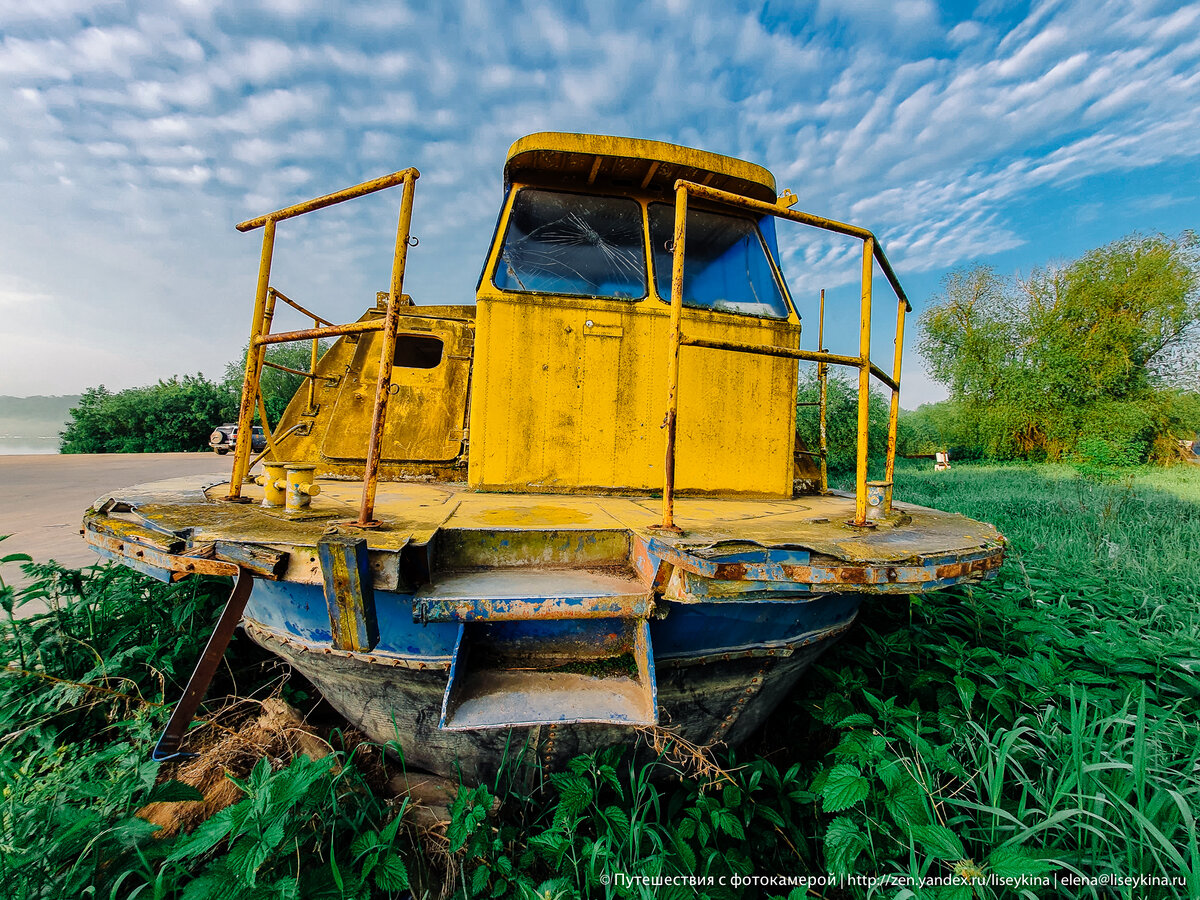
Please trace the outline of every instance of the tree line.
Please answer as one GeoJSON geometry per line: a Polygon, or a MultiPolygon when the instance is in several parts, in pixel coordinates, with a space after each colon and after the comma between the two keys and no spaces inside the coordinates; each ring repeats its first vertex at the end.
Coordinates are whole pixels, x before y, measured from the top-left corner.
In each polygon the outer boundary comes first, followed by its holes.
{"type": "MultiPolygon", "coordinates": [[[[190,452],[208,449],[208,439],[215,426],[236,421],[243,386],[245,350],[239,359],[228,363],[221,379],[213,382],[202,374],[175,376],[155,384],[112,392],[103,385],[87,389],[70,412],[70,419],[60,437],[60,453],[190,452]]],[[[291,398],[304,380],[302,376],[268,367],[264,369],[261,382],[269,423],[277,423],[291,398]]],[[[307,372],[311,361],[309,344],[274,345],[267,350],[267,360],[276,364],[307,372]]]]}
{"type": "Polygon", "coordinates": [[[1028,277],[1002,276],[984,265],[956,271],[944,278],[941,291],[921,314],[919,347],[934,378],[949,388],[949,400],[919,408],[903,418],[901,451],[914,455],[948,448],[962,455],[1007,459],[1054,460],[1095,456],[1117,463],[1168,462],[1178,457],[1178,438],[1193,438],[1200,422],[1200,245],[1194,232],[1175,237],[1130,235],[1069,262],[1036,269],[1028,277]]]}
{"type": "MultiPolygon", "coordinates": [[[[1177,438],[1193,437],[1200,426],[1200,242],[1190,230],[1177,237],[1132,235],[1092,251],[1071,262],[1043,266],[1026,277],[1002,275],[982,264],[951,272],[919,317],[919,346],[935,379],[948,387],[950,399],[901,414],[898,438],[899,454],[916,457],[948,449],[954,457],[1048,460],[1090,456],[1114,463],[1167,462],[1178,456],[1177,438]]],[[[220,381],[188,375],[114,393],[101,385],[83,393],[62,436],[62,453],[191,451],[204,449],[213,426],[235,420],[242,384],[244,355],[228,364],[220,381]]],[[[854,468],[858,388],[846,377],[831,369],[828,408],[829,461],[832,472],[854,468]]],[[[262,382],[269,422],[277,422],[303,377],[267,367],[262,382]]],[[[886,447],[887,400],[876,391],[871,401],[870,456],[878,461],[886,447]]],[[[295,344],[270,347],[267,359],[288,368],[308,370],[309,346],[295,344]]],[[[817,447],[818,417],[814,406],[799,406],[796,425],[809,448],[817,447]]],[[[818,388],[813,371],[801,372],[799,400],[815,401],[818,388]]]]}
{"type": "MultiPolygon", "coordinates": [[[[901,413],[897,437],[900,456],[928,456],[945,449],[956,459],[1078,460],[1112,466],[1175,461],[1179,456],[1178,439],[1192,439],[1200,427],[1200,243],[1193,232],[1176,237],[1131,235],[1068,262],[1035,269],[1028,277],[1002,275],[982,264],[950,272],[918,318],[918,346],[934,379],[948,387],[950,399],[901,413]]],[[[829,372],[827,428],[830,471],[838,475],[855,468],[857,381],[834,367],[829,372]]],[[[797,427],[809,449],[817,447],[819,416],[813,405],[819,393],[814,366],[801,371],[797,427]]],[[[888,398],[872,388],[868,443],[873,469],[878,469],[886,449],[888,398]]]]}

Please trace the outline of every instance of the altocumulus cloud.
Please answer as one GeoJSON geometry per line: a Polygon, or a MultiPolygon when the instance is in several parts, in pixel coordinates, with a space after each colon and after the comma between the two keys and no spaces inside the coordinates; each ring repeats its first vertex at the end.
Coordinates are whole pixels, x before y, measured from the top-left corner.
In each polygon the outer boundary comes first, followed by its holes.
{"type": "MultiPolygon", "coordinates": [[[[230,229],[236,220],[407,165],[421,167],[409,288],[420,302],[469,302],[495,212],[503,152],[520,135],[541,129],[628,134],[689,144],[762,162],[813,211],[860,222],[878,231],[902,273],[935,273],[986,252],[1013,251],[1027,240],[1014,209],[1046,189],[1194,162],[1200,152],[1200,6],[1171,3],[1046,2],[1017,8],[988,1],[955,16],[926,0],[749,4],[667,1],[618,7],[614,4],[465,2],[414,7],[279,0],[252,2],[10,0],[0,8],[0,94],[6,114],[0,126],[0,306],[7,314],[0,346],[0,393],[72,391],[103,381],[117,388],[184,371],[217,372],[243,342],[258,244],[230,229]]],[[[382,198],[280,229],[279,280],[312,304],[350,318],[385,282],[395,201],[382,198]]],[[[784,243],[794,289],[801,294],[846,283],[855,272],[854,248],[835,241],[787,239],[784,243]]]]}

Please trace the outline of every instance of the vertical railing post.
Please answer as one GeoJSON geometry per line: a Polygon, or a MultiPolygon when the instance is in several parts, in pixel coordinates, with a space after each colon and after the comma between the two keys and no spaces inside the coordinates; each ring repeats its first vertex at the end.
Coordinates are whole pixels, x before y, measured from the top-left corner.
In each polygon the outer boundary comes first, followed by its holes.
{"type": "Polygon", "coordinates": [[[248,474],[252,442],[252,425],[265,346],[255,343],[263,332],[276,227],[276,220],[268,218],[264,224],[263,240],[253,316],[246,360],[245,374],[238,418],[238,430],[228,500],[246,502],[241,496],[241,487],[248,474]]]}
{"type": "MultiPolygon", "coordinates": [[[[315,375],[318,362],[319,338],[314,337],[311,344],[310,365],[310,376],[308,379],[308,391],[309,395],[308,408],[310,412],[315,410],[315,390],[316,380],[315,375]]],[[[313,324],[313,329],[317,328],[320,323],[314,317],[313,324]]]]}
{"type": "Polygon", "coordinates": [[[377,388],[364,472],[363,490],[359,518],[355,524],[364,528],[374,527],[379,524],[373,518],[373,512],[382,442],[388,409],[393,362],[400,312],[399,312],[410,232],[415,182],[418,175],[415,169],[410,169],[404,179],[388,302],[383,332],[377,388]]]}
{"type": "Polygon", "coordinates": [[[673,521],[673,509],[675,478],[675,457],[677,426],[679,367],[686,231],[688,196],[686,188],[681,185],[676,188],[674,232],[672,251],[672,286],[667,377],[668,388],[666,417],[664,424],[666,432],[664,467],[663,514],[661,530],[679,532],[673,521]]]}
{"type": "MultiPolygon", "coordinates": [[[[817,374],[819,390],[819,453],[820,475],[820,490],[824,495],[828,490],[827,457],[827,429],[826,425],[827,405],[827,386],[828,364],[820,361],[817,366],[817,374]]],[[[823,328],[825,308],[825,289],[821,289],[820,298],[818,334],[818,352],[827,352],[823,340],[823,328]]]]}
{"type": "Polygon", "coordinates": [[[860,312],[860,333],[857,456],[855,517],[852,524],[859,527],[867,527],[867,489],[870,371],[871,308],[872,298],[872,282],[874,258],[874,240],[868,236],[863,243],[861,307],[860,312]]]}
{"type": "Polygon", "coordinates": [[[897,441],[899,405],[899,389],[901,374],[904,329],[906,310],[906,303],[902,298],[898,304],[894,364],[892,377],[896,386],[892,391],[890,408],[885,481],[893,484],[897,441]]]}

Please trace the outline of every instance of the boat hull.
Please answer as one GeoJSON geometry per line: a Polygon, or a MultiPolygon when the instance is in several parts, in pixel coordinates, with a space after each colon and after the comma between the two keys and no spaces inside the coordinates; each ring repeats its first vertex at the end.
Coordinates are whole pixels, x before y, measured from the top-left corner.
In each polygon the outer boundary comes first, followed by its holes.
{"type": "MultiPolygon", "coordinates": [[[[305,676],[334,708],[372,740],[388,745],[412,767],[475,781],[491,778],[504,765],[532,759],[550,769],[559,768],[574,756],[616,744],[635,743],[641,730],[636,725],[589,722],[549,722],[528,727],[496,727],[461,730],[444,729],[440,722],[458,627],[444,623],[421,624],[412,620],[412,599],[402,594],[377,593],[380,640],[369,654],[333,648],[319,621],[325,605],[319,590],[297,585],[258,582],[244,620],[247,635],[305,676]]],[[[657,678],[658,726],[697,746],[737,745],[758,728],[810,665],[850,627],[858,611],[860,594],[824,594],[802,599],[670,605],[666,616],[650,622],[657,678]]]]}

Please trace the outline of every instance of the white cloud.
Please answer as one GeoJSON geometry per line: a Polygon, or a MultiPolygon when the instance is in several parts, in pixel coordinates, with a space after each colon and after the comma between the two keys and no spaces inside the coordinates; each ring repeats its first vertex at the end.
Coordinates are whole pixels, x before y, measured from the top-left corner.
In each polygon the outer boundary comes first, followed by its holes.
{"type": "MultiPolygon", "coordinates": [[[[857,221],[877,231],[904,272],[930,271],[1021,244],[1023,231],[1011,210],[1048,190],[1119,172],[1197,160],[1200,128],[1200,6],[1116,6],[1073,0],[1036,2],[1022,15],[1006,4],[980,5],[971,19],[957,22],[927,0],[822,0],[777,22],[714,0],[645,4],[632,17],[606,4],[581,9],[535,0],[421,8],[363,3],[334,5],[298,0],[99,3],[10,0],[0,12],[0,91],[8,121],[0,123],[0,184],[9,221],[65,228],[87,245],[109,232],[104,264],[141,273],[156,259],[159,273],[34,286],[65,309],[79,303],[77,284],[96,285],[113,311],[151,303],[166,283],[181,301],[159,321],[182,370],[201,367],[202,350],[182,339],[199,307],[216,335],[246,318],[258,243],[231,233],[233,221],[409,164],[422,167],[415,217],[424,242],[411,254],[413,296],[468,301],[494,218],[504,152],[514,139],[536,130],[577,130],[651,137],[738,155],[769,166],[811,211],[857,221]],[[240,291],[212,284],[212,258],[246,281],[240,291]]],[[[347,271],[334,257],[386,261],[395,203],[364,201],[290,224],[281,238],[280,273],[352,306],[386,280],[386,270],[347,271]]],[[[853,246],[817,240],[785,244],[796,287],[836,286],[857,278],[853,246]]],[[[31,279],[44,248],[19,228],[9,237],[25,252],[0,254],[0,275],[31,279]]],[[[120,341],[122,316],[91,323],[98,340],[120,341]]]]}
{"type": "Polygon", "coordinates": [[[968,20],[957,24],[948,32],[947,37],[948,42],[955,46],[964,46],[981,42],[987,33],[986,29],[977,21],[968,20]]]}
{"type": "Polygon", "coordinates": [[[0,46],[0,74],[14,75],[23,78],[39,78],[46,77],[62,80],[68,79],[71,74],[68,49],[61,41],[29,41],[7,35],[0,46]]]}

